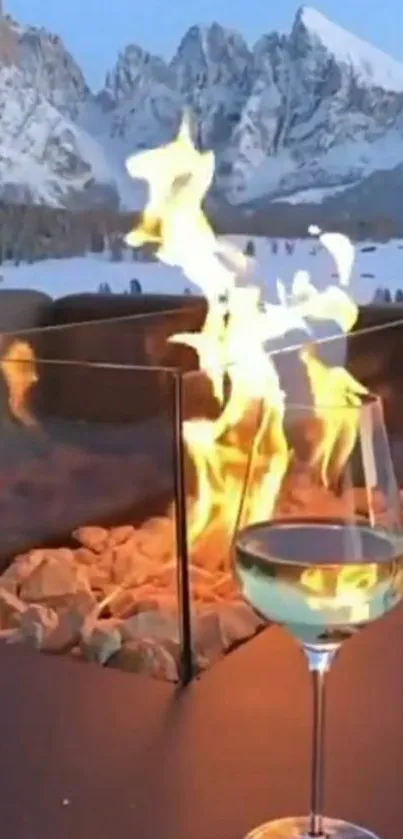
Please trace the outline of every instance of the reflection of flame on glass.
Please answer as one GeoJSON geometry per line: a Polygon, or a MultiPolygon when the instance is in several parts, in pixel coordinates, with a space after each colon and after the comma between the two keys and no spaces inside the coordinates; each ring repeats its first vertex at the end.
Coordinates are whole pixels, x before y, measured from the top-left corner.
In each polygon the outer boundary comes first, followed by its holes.
{"type": "MultiPolygon", "coordinates": [[[[129,174],[149,182],[149,201],[138,226],[127,238],[128,243],[136,247],[151,239],[156,243],[159,260],[178,267],[200,288],[210,304],[204,325],[199,333],[176,335],[170,340],[192,346],[198,354],[199,366],[209,378],[221,409],[217,419],[191,419],[184,424],[185,441],[197,474],[197,496],[191,511],[190,534],[194,550],[209,532],[231,538],[250,456],[251,423],[255,423],[254,448],[257,478],[248,494],[249,521],[263,520],[271,516],[289,463],[289,450],[283,426],[285,399],[272,358],[265,348],[265,343],[301,326],[309,336],[311,322],[333,319],[346,334],[352,327],[357,317],[357,308],[341,285],[347,285],[353,262],[353,248],[348,239],[340,234],[322,234],[323,244],[338,261],[339,284],[318,292],[305,272],[297,272],[290,296],[278,282],[279,304],[269,304],[262,299],[260,283],[254,280],[250,261],[232,246],[217,239],[200,205],[215,173],[213,152],[199,152],[192,143],[189,119],[185,117],[176,140],[160,148],[141,152],[128,160],[129,174]]],[[[316,356],[314,347],[310,345],[301,350],[301,358],[307,370],[321,432],[313,456],[323,483],[328,484],[343,468],[353,448],[358,430],[358,412],[353,410],[364,390],[344,368],[330,368],[316,356]],[[323,405],[338,406],[329,421],[329,411],[320,413],[323,405]]]]}
{"type": "Polygon", "coordinates": [[[352,623],[360,623],[369,619],[369,606],[371,590],[375,587],[378,579],[378,568],[375,562],[358,565],[351,564],[335,569],[332,574],[332,568],[310,568],[304,571],[301,576],[301,585],[307,589],[307,603],[312,609],[317,610],[337,611],[345,609],[348,615],[348,621],[352,623]]]}
{"type": "Polygon", "coordinates": [[[7,384],[9,395],[9,405],[12,415],[23,424],[27,426],[32,426],[36,423],[29,410],[28,403],[28,395],[31,388],[38,380],[35,357],[33,350],[27,342],[15,339],[11,344],[0,360],[0,367],[7,384]]]}

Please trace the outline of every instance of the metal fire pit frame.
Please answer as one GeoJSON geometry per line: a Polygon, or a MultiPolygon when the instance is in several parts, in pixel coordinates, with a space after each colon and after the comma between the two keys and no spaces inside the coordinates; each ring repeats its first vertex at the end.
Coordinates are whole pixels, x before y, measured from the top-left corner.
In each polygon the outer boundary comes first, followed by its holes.
{"type": "Polygon", "coordinates": [[[174,420],[175,424],[174,435],[174,458],[175,508],[177,561],[177,588],[179,604],[179,626],[181,637],[181,659],[180,676],[183,684],[189,684],[195,673],[192,637],[191,604],[191,595],[189,573],[189,561],[186,495],[186,485],[184,469],[185,458],[184,453],[183,424],[183,375],[179,372],[175,372],[173,376],[174,392],[174,420]]]}

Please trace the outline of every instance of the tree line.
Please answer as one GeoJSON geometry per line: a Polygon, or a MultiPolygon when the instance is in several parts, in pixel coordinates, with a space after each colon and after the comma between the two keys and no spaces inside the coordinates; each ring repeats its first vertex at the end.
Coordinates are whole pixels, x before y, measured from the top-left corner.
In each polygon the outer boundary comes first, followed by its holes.
{"type": "Polygon", "coordinates": [[[75,212],[38,205],[7,205],[0,202],[0,265],[9,260],[18,266],[22,262],[29,263],[48,258],[63,258],[84,255],[89,252],[102,252],[107,248],[113,253],[120,251],[123,245],[125,235],[137,221],[137,215],[133,213],[118,213],[104,209],[79,212],[75,212]]]}
{"type": "MultiPolygon", "coordinates": [[[[139,221],[139,213],[100,208],[80,212],[37,205],[16,205],[0,202],[0,262],[11,261],[16,264],[50,258],[63,258],[108,250],[113,261],[121,259],[124,252],[124,236],[139,221]]],[[[309,224],[316,221],[312,214],[312,209],[298,208],[291,224],[290,207],[286,214],[280,204],[248,215],[235,208],[224,207],[209,213],[212,224],[219,235],[234,234],[267,236],[273,240],[272,249],[274,254],[278,247],[284,247],[288,253],[292,252],[294,238],[306,238],[309,224]]],[[[326,230],[334,229],[348,234],[353,239],[362,240],[384,241],[403,234],[403,230],[397,230],[396,223],[387,218],[381,217],[371,223],[340,219],[335,225],[325,218],[317,222],[326,230]]],[[[145,248],[140,251],[133,252],[133,258],[153,259],[153,249],[145,248]]],[[[253,255],[254,246],[252,238],[247,249],[253,255]]]]}
{"type": "Polygon", "coordinates": [[[403,219],[397,218],[379,213],[367,218],[351,212],[341,212],[322,205],[280,203],[274,202],[260,206],[243,208],[224,203],[209,205],[209,215],[215,230],[223,235],[263,236],[280,239],[291,239],[306,238],[309,225],[315,224],[328,231],[336,231],[345,234],[354,241],[388,242],[391,238],[403,238],[403,219]]]}

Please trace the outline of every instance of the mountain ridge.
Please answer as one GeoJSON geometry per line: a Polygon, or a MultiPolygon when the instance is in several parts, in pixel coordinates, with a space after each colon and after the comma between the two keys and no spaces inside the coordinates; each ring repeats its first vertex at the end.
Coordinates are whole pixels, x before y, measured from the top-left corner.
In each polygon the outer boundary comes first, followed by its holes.
{"type": "Polygon", "coordinates": [[[120,51],[101,91],[92,92],[82,71],[59,37],[41,27],[23,26],[6,16],[0,23],[0,198],[76,208],[103,205],[136,209],[144,199],[144,186],[130,181],[125,168],[126,157],[137,150],[160,145],[174,138],[185,106],[192,115],[196,143],[203,148],[213,148],[216,154],[215,195],[240,206],[263,200],[274,201],[311,192],[340,195],[381,171],[390,171],[403,164],[403,64],[351,34],[308,5],[298,8],[290,34],[265,33],[250,48],[241,34],[216,23],[188,28],[170,62],[132,43],[120,51]]]}

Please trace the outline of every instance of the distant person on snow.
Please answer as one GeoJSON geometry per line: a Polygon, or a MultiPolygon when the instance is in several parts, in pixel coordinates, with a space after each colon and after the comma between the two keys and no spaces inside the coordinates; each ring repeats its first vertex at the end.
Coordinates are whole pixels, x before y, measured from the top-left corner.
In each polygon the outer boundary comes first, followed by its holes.
{"type": "Polygon", "coordinates": [[[130,294],[133,295],[141,294],[142,292],[142,287],[138,279],[134,278],[135,279],[130,280],[130,294]]]}

